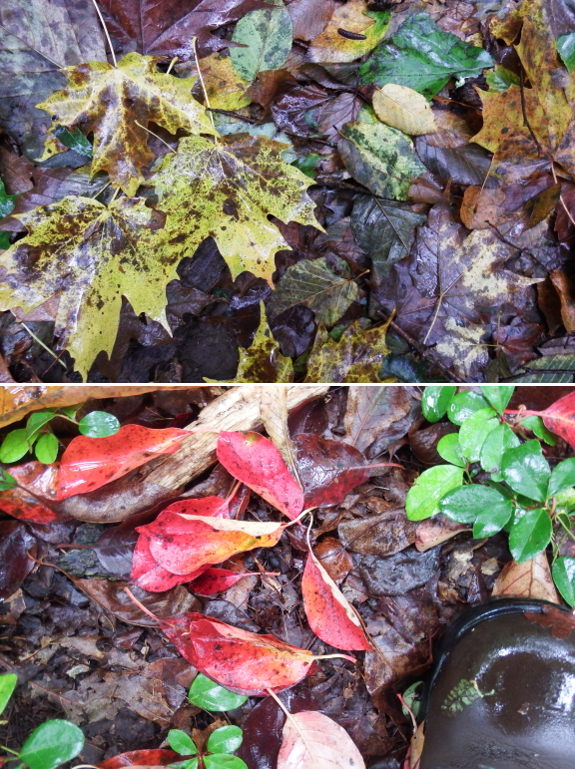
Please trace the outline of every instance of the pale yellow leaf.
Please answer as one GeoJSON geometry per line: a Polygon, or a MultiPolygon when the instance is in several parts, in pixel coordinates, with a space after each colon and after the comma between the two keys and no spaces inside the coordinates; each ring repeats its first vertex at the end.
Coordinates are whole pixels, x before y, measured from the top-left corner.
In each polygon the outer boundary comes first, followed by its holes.
{"type": "Polygon", "coordinates": [[[373,98],[373,107],[379,119],[383,122],[409,135],[419,135],[433,133],[438,130],[430,104],[424,96],[410,88],[402,85],[388,83],[381,89],[376,89],[373,98]]]}
{"type": "Polygon", "coordinates": [[[365,769],[364,761],[359,751],[345,730],[331,719],[319,712],[303,711],[287,717],[283,730],[283,739],[277,762],[277,769],[365,769]]]}

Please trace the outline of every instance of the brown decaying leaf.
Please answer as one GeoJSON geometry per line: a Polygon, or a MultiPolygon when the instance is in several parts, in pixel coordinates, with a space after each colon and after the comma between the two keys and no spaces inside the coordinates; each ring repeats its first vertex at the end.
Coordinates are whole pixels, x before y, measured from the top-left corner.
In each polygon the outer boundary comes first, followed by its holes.
{"type": "Polygon", "coordinates": [[[546,554],[542,552],[533,559],[522,563],[511,561],[504,566],[495,583],[492,594],[494,596],[508,596],[532,598],[550,601],[554,603],[559,603],[559,598],[553,582],[546,554]]]}

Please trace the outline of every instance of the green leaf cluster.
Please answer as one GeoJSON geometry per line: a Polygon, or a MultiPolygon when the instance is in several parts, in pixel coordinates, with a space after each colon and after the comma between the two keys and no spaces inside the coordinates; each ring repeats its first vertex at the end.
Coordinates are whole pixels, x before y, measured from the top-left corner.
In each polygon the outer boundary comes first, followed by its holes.
{"type": "Polygon", "coordinates": [[[575,458],[564,459],[552,469],[542,451],[542,441],[554,446],[557,438],[547,430],[540,416],[517,417],[510,425],[506,420],[505,411],[514,391],[514,386],[484,386],[478,391],[457,391],[456,386],[426,386],[421,401],[424,418],[433,423],[445,417],[460,428],[458,433],[451,433],[438,440],[437,451],[446,464],[437,465],[423,472],[408,493],[406,503],[407,516],[412,520],[421,520],[440,513],[454,521],[472,526],[474,538],[489,537],[503,530],[508,532],[510,552],[517,563],[533,558],[552,544],[554,561],[552,573],[559,591],[570,605],[575,605],[575,558],[559,556],[560,539],[571,536],[575,513],[575,458]],[[527,430],[536,436],[528,440],[527,430]]]}

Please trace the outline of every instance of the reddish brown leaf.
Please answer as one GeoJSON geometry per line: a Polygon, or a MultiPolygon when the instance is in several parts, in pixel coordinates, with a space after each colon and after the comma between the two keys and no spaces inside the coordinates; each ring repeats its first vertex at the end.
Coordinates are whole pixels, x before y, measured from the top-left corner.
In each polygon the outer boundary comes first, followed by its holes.
{"type": "Polygon", "coordinates": [[[543,419],[545,426],[554,433],[560,436],[573,448],[575,448],[575,391],[557,400],[557,401],[540,414],[543,419]]]}
{"type": "Polygon", "coordinates": [[[37,544],[35,539],[24,524],[14,520],[0,521],[0,599],[9,598],[20,586],[35,564],[27,555],[29,551],[36,557],[37,544]]]}
{"type": "Polygon", "coordinates": [[[125,767],[145,767],[166,766],[176,760],[180,760],[180,755],[169,749],[149,749],[132,751],[120,754],[97,764],[100,769],[122,769],[125,767]]]}
{"type": "Polygon", "coordinates": [[[309,672],[315,658],[310,652],[287,644],[269,635],[260,635],[233,627],[213,618],[206,617],[198,613],[192,613],[172,619],[171,623],[162,623],[162,630],[184,657],[201,672],[227,688],[247,696],[261,695],[269,688],[276,691],[292,686],[303,679],[309,672]]]}
{"type": "Polygon", "coordinates": [[[58,463],[47,465],[34,461],[10,468],[10,473],[16,480],[18,485],[11,489],[0,491],[0,510],[21,520],[44,524],[52,523],[63,518],[52,507],[56,502],[59,469],[58,463]]]}
{"type": "Polygon", "coordinates": [[[550,630],[552,636],[558,639],[563,639],[568,638],[575,629],[575,618],[571,612],[560,607],[561,606],[542,605],[542,613],[532,612],[524,612],[525,617],[530,621],[550,630]]]}
{"type": "Polygon", "coordinates": [[[174,453],[184,438],[190,435],[188,431],[176,429],[156,430],[132,424],[121,427],[115,435],[104,438],[89,438],[81,435],[73,439],[68,446],[61,460],[58,494],[57,499],[61,500],[74,495],[92,491],[120,477],[160,455],[174,453]]]}
{"type": "Polygon", "coordinates": [[[300,477],[305,490],[305,508],[320,507],[339,504],[352,489],[369,479],[371,472],[369,468],[364,469],[360,466],[365,464],[365,460],[361,452],[349,445],[338,441],[328,440],[313,434],[298,434],[293,439],[300,477]]]}
{"type": "Polygon", "coordinates": [[[302,579],[302,591],[305,611],[310,627],[317,636],[330,645],[340,649],[363,651],[372,651],[373,647],[367,638],[355,609],[351,606],[314,554],[310,551],[302,579]]]}
{"type": "Polygon", "coordinates": [[[189,587],[192,592],[202,596],[214,595],[231,587],[244,577],[249,576],[259,576],[259,573],[245,572],[234,572],[228,569],[216,568],[211,567],[206,569],[203,573],[192,582],[189,587]]]}
{"type": "Polygon", "coordinates": [[[233,476],[244,483],[271,504],[293,520],[302,512],[304,503],[302,490],[288,469],[279,451],[271,441],[256,433],[220,432],[218,440],[217,451],[218,459],[233,476]]]}

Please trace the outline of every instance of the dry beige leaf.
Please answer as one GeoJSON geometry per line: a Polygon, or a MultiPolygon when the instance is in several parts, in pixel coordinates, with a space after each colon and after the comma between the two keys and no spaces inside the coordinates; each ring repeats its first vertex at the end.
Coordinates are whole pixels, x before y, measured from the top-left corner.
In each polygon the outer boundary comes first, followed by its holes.
{"type": "Polygon", "coordinates": [[[494,596],[505,596],[522,597],[550,601],[554,603],[559,603],[559,597],[554,585],[546,555],[543,551],[533,559],[518,564],[512,560],[504,566],[495,583],[492,594],[494,596]]]}
{"type": "Polygon", "coordinates": [[[419,524],[416,529],[416,536],[415,547],[420,552],[425,552],[434,547],[452,538],[462,531],[470,531],[470,528],[466,526],[451,520],[440,514],[424,521],[419,524]]]}
{"type": "Polygon", "coordinates": [[[278,769],[346,769],[365,769],[364,761],[358,749],[344,729],[322,713],[311,711],[303,711],[287,716],[283,731],[283,738],[277,761],[278,769]]]}
{"type": "Polygon", "coordinates": [[[280,452],[288,467],[302,489],[302,485],[298,475],[297,466],[293,450],[293,445],[289,433],[287,421],[288,420],[287,391],[285,387],[279,388],[263,388],[261,392],[260,407],[260,414],[263,425],[269,437],[280,452]]]}
{"type": "Polygon", "coordinates": [[[429,103],[425,97],[412,89],[401,85],[389,83],[381,89],[376,89],[373,98],[373,107],[379,119],[383,122],[409,135],[419,135],[437,132],[438,129],[429,103]]]}

